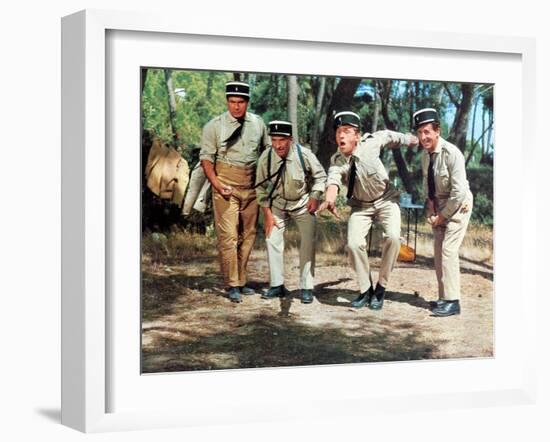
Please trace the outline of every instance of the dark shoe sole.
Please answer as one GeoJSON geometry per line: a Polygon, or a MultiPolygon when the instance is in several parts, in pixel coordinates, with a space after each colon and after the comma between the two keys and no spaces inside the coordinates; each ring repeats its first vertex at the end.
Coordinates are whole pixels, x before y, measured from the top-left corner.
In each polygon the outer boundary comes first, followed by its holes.
{"type": "Polygon", "coordinates": [[[460,311],[451,312],[447,313],[443,313],[433,312],[432,310],[432,316],[437,317],[447,317],[455,315],[460,315],[460,311]]]}

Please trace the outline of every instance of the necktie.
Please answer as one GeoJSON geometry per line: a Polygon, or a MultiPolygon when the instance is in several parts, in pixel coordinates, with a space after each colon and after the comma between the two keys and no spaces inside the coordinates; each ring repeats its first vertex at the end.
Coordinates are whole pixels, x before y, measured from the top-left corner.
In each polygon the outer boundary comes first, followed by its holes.
{"type": "Polygon", "coordinates": [[[241,134],[244,121],[244,119],[241,119],[237,120],[239,125],[238,126],[226,140],[225,140],[227,147],[231,147],[239,138],[241,134]]]}
{"type": "Polygon", "coordinates": [[[353,196],[353,192],[356,175],[356,164],[353,156],[352,155],[350,162],[351,162],[349,176],[348,185],[347,198],[349,199],[353,196]]]}
{"type": "Polygon", "coordinates": [[[431,201],[435,200],[435,183],[433,166],[434,162],[434,153],[430,153],[430,159],[428,171],[428,196],[431,201]]]}

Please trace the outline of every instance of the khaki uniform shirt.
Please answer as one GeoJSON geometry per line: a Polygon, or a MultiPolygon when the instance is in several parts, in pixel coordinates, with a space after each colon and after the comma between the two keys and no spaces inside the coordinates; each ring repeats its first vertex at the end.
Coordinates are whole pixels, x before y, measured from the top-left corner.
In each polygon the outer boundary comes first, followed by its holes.
{"type": "MultiPolygon", "coordinates": [[[[286,165],[277,186],[272,195],[272,206],[282,210],[294,211],[304,207],[310,198],[320,199],[325,188],[326,172],[316,157],[310,149],[301,147],[302,154],[306,171],[302,166],[297,150],[297,146],[293,143],[286,158],[286,165]]],[[[273,149],[269,148],[264,151],[260,157],[256,175],[256,184],[261,183],[269,176],[277,172],[283,160],[277,155],[273,149]],[[271,164],[270,171],[268,171],[268,157],[271,151],[271,164]]],[[[263,207],[270,207],[269,194],[276,180],[276,175],[272,179],[257,187],[256,192],[259,205],[263,207]]]]}
{"type": "Polygon", "coordinates": [[[213,163],[220,161],[225,163],[242,167],[255,167],[260,153],[264,147],[269,145],[270,142],[266,127],[260,116],[247,112],[245,118],[240,136],[234,144],[228,146],[225,142],[238,127],[239,123],[228,111],[213,119],[205,125],[202,135],[201,142],[200,160],[206,160],[213,163]]]}
{"type": "Polygon", "coordinates": [[[363,206],[374,202],[382,197],[389,198],[397,197],[398,191],[390,185],[388,173],[379,157],[382,148],[396,148],[402,145],[409,145],[412,135],[386,130],[370,134],[365,132],[352,155],[348,157],[339,152],[332,156],[328,174],[327,186],[333,184],[339,186],[348,185],[352,156],[356,164],[356,175],[352,198],[347,202],[351,206],[363,206]]]}
{"type": "MultiPolygon", "coordinates": [[[[437,211],[443,216],[448,219],[458,210],[471,194],[468,181],[466,176],[465,161],[463,154],[457,147],[440,137],[437,145],[434,151],[434,163],[433,167],[434,173],[436,205],[437,211]]],[[[425,149],[422,158],[423,183],[425,195],[428,196],[428,171],[430,159],[430,155],[425,149]]]]}

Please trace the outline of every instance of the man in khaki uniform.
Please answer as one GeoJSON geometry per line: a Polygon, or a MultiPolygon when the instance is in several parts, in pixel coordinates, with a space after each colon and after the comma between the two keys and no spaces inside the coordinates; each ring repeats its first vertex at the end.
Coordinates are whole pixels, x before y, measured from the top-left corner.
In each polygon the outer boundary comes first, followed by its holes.
{"type": "Polygon", "coordinates": [[[398,202],[400,192],[391,185],[387,172],[379,157],[381,148],[397,148],[402,145],[413,146],[418,144],[417,138],[411,134],[406,134],[385,130],[361,135],[359,116],[351,111],[337,113],[334,118],[334,125],[339,151],[332,156],[328,176],[325,201],[319,210],[328,208],[336,217],[340,218],[334,203],[340,187],[345,184],[348,188],[348,203],[352,208],[348,224],[348,252],[352,266],[357,273],[360,295],[350,304],[355,308],[361,308],[366,305],[373,310],[380,310],[383,306],[384,297],[390,274],[400,250],[400,239],[401,217],[398,202]],[[376,289],[373,289],[373,283],[368,260],[366,238],[374,220],[382,225],[386,238],[382,247],[382,260],[376,289]]]}
{"type": "Polygon", "coordinates": [[[267,299],[285,296],[283,255],[284,251],[284,233],[288,222],[292,219],[296,222],[300,233],[300,248],[299,255],[301,299],[302,303],[311,303],[313,299],[313,284],[315,260],[315,213],[325,187],[326,173],[316,157],[311,151],[293,142],[292,133],[292,124],[285,121],[271,121],[269,127],[272,147],[263,152],[259,159],[256,178],[257,186],[257,197],[264,214],[264,221],[270,276],[270,289],[262,297],[267,299]]]}
{"type": "Polygon", "coordinates": [[[413,122],[421,145],[424,149],[422,163],[424,192],[427,196],[427,211],[428,221],[432,226],[434,237],[434,257],[439,296],[438,301],[432,303],[432,313],[436,316],[448,316],[460,314],[460,283],[459,248],[464,238],[472,211],[473,198],[466,175],[464,156],[458,148],[441,137],[438,115],[434,108],[426,108],[413,113],[413,122]]]}
{"type": "Polygon", "coordinates": [[[246,286],[247,278],[246,267],[255,239],[258,208],[254,186],[257,160],[262,149],[270,143],[264,121],[258,116],[247,112],[249,101],[249,84],[233,81],[226,84],[226,94],[228,111],[210,121],[204,127],[201,142],[200,160],[206,176],[212,185],[213,207],[221,268],[230,301],[241,302],[241,294],[253,294],[254,290],[246,286]]]}

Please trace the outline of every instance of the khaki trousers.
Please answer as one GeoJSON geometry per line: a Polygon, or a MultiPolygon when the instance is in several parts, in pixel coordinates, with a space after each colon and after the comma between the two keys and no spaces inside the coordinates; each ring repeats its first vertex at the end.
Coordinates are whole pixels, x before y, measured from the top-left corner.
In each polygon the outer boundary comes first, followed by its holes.
{"type": "Polygon", "coordinates": [[[472,203],[473,199],[469,197],[469,208],[467,212],[463,213],[457,212],[448,220],[446,224],[432,228],[434,236],[434,261],[438,287],[439,299],[446,300],[460,300],[460,279],[459,250],[467,230],[472,211],[472,203]]]}
{"type": "Polygon", "coordinates": [[[367,251],[367,242],[366,238],[375,219],[382,227],[386,238],[382,246],[382,260],[379,275],[378,282],[383,288],[387,286],[390,274],[397,259],[400,248],[400,238],[401,218],[399,206],[396,201],[385,200],[375,202],[371,207],[361,208],[353,208],[348,223],[348,237],[347,248],[351,264],[357,275],[360,292],[364,293],[373,285],[372,276],[370,270],[367,251]]]}
{"type": "Polygon", "coordinates": [[[286,211],[278,209],[274,207],[271,209],[275,219],[277,226],[272,229],[270,236],[266,240],[271,288],[284,284],[284,265],[283,261],[284,251],[284,233],[290,218],[296,222],[300,235],[299,265],[300,269],[300,289],[313,289],[314,270],[315,264],[315,244],[314,246],[316,218],[315,215],[309,213],[306,206],[299,210],[293,211],[286,211]]]}
{"type": "Polygon", "coordinates": [[[250,253],[254,244],[256,233],[256,225],[258,217],[258,208],[255,191],[253,187],[255,176],[255,169],[247,169],[218,162],[216,166],[216,171],[219,181],[224,184],[232,186],[234,192],[227,200],[213,189],[213,206],[220,261],[221,271],[226,285],[232,287],[244,286],[247,281],[246,269],[250,253]]]}

